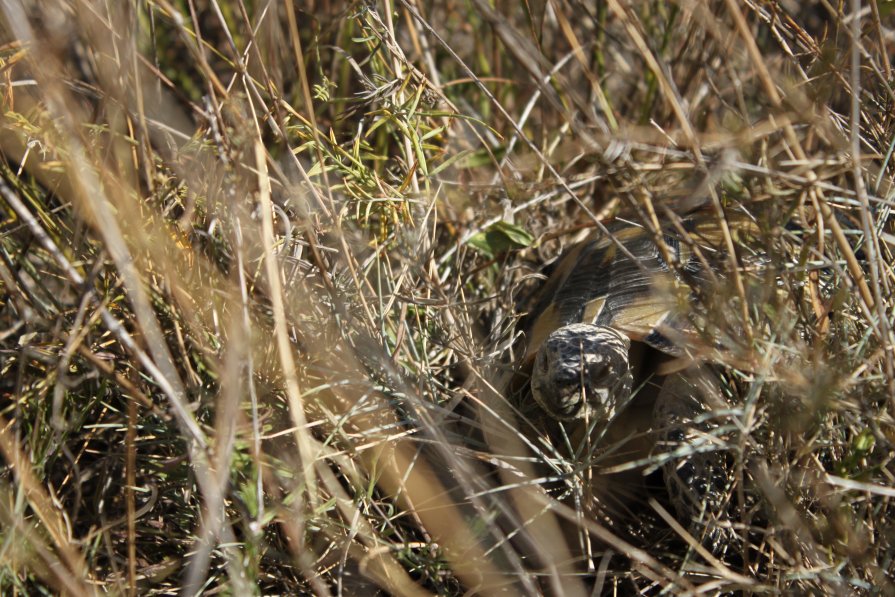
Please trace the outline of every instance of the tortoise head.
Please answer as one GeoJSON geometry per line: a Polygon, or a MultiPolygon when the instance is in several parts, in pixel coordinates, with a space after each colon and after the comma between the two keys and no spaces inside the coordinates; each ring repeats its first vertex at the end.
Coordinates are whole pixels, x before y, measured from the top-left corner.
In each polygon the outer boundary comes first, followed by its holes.
{"type": "Polygon", "coordinates": [[[531,386],[533,399],[552,417],[562,420],[580,419],[585,416],[607,422],[630,397],[632,380],[629,362],[630,339],[613,328],[582,323],[574,323],[556,329],[544,341],[536,354],[531,377],[531,386]]]}

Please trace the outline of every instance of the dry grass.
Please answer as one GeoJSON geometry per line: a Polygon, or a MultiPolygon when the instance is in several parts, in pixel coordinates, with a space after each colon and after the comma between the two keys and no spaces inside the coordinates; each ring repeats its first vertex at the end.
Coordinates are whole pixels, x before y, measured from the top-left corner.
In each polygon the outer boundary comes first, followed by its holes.
{"type": "Polygon", "coordinates": [[[16,1],[2,3],[0,176],[0,591],[4,594],[358,594],[635,593],[893,593],[895,392],[891,199],[894,19],[890,2],[541,2],[383,0],[379,2],[250,2],[246,0],[16,1]],[[725,506],[706,523],[723,526],[721,547],[690,536],[698,526],[678,522],[660,498],[631,504],[627,517],[592,496],[608,468],[599,449],[584,461],[555,444],[524,403],[506,399],[505,382],[519,355],[519,311],[542,266],[582,233],[620,216],[650,225],[694,213],[716,223],[718,283],[693,304],[701,335],[688,348],[720,373],[721,408],[706,440],[731,463],[725,506]]]}

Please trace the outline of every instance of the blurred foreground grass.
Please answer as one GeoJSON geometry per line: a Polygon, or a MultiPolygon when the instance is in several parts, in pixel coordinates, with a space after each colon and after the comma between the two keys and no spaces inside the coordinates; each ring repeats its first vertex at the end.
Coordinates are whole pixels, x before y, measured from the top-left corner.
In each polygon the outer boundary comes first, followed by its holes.
{"type": "Polygon", "coordinates": [[[0,586],[1,594],[450,594],[723,593],[893,594],[895,391],[892,272],[893,22],[891,2],[628,2],[437,0],[265,2],[236,0],[10,1],[0,5],[2,97],[0,205],[0,586]],[[672,532],[655,541],[630,521],[624,535],[609,521],[585,517],[575,485],[598,470],[550,460],[546,438],[505,401],[500,384],[517,353],[517,299],[539,283],[533,273],[595,223],[620,216],[646,222],[701,211],[730,226],[730,288],[694,307],[708,315],[706,359],[723,367],[732,423],[722,439],[737,471],[727,524],[738,544],[716,557],[672,532]],[[572,522],[588,540],[585,552],[561,530],[572,522]]]}

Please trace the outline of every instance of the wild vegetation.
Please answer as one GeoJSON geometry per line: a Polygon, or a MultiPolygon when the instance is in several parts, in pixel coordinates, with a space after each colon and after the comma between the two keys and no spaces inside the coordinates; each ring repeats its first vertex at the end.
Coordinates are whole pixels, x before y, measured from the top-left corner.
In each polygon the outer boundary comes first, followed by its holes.
{"type": "Polygon", "coordinates": [[[705,0],[697,2],[416,0],[268,2],[257,0],[19,0],[0,4],[2,117],[0,147],[0,594],[475,594],[730,593],[891,594],[895,552],[895,365],[892,189],[894,3],[705,0]],[[519,321],[547,263],[598,226],[623,219],[649,226],[692,214],[715,223],[725,256],[715,264],[720,283],[687,304],[698,332],[687,353],[718,370],[725,420],[706,440],[731,466],[724,511],[712,514],[726,544],[708,546],[658,500],[634,495],[625,514],[586,503],[607,472],[599,463],[567,457],[506,388],[524,342],[519,321]]]}

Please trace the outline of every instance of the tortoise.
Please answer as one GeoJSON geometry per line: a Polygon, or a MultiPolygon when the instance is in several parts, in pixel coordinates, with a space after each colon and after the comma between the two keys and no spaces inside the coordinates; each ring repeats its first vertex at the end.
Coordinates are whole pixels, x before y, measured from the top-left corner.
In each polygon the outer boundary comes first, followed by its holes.
{"type": "Polygon", "coordinates": [[[663,375],[662,367],[685,353],[685,337],[694,332],[683,303],[693,302],[694,292],[707,289],[709,280],[718,275],[704,260],[706,255],[721,255],[717,248],[718,229],[711,220],[690,218],[680,226],[656,234],[631,222],[615,221],[604,232],[596,232],[561,255],[543,286],[535,294],[522,324],[526,343],[519,370],[531,381],[527,393],[545,416],[561,424],[588,421],[591,427],[609,427],[648,385],[652,398],[640,402],[640,410],[649,409],[652,413],[639,413],[653,433],[653,454],[665,450],[665,458],[660,467],[669,498],[680,518],[697,519],[707,505],[717,509],[723,501],[730,481],[724,454],[704,442],[712,424],[704,421],[707,411],[722,406],[712,372],[704,367],[692,367],[688,376],[681,373],[663,375]],[[693,430],[703,445],[681,450],[681,444],[687,443],[693,430]],[[694,453],[684,459],[673,453],[694,453]]]}

